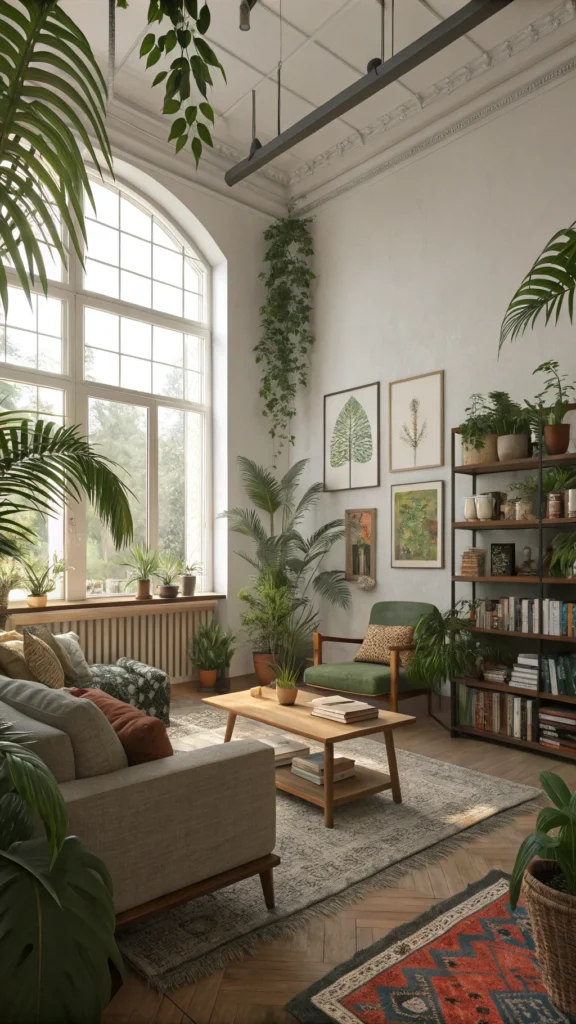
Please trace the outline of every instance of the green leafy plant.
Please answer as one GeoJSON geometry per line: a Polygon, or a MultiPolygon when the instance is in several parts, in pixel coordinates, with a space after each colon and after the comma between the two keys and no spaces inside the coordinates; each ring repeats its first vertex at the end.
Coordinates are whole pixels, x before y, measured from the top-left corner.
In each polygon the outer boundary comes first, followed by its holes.
{"type": "Polygon", "coordinates": [[[73,1020],[79,1024],[97,1024],[111,996],[110,963],[123,975],[122,960],[114,939],[115,923],[111,880],[105,865],[75,837],[67,837],[67,816],[65,802],[53,775],[36,753],[20,743],[13,727],[0,724],[0,988],[2,992],[2,1018],[14,1024],[51,1024],[55,1021],[73,1020]],[[32,839],[35,813],[44,825],[45,838],[32,839]]]}
{"type": "Polygon", "coordinates": [[[555,536],[552,541],[552,548],[550,564],[550,575],[553,576],[572,578],[576,575],[574,568],[576,561],[576,536],[571,533],[562,533],[555,536]]]}
{"type": "MultiPolygon", "coordinates": [[[[1,617],[1,610],[7,608],[9,596],[10,592],[14,589],[22,587],[25,583],[25,579],[21,563],[15,559],[7,558],[0,558],[0,619],[1,617]]],[[[5,627],[0,622],[0,629],[5,627]]]]}
{"type": "Polygon", "coordinates": [[[491,412],[487,398],[478,392],[470,396],[470,403],[465,411],[466,419],[456,428],[456,432],[461,436],[463,444],[470,449],[479,450],[483,448],[487,434],[495,432],[491,416],[491,412]]]}
{"type": "Polygon", "coordinates": [[[409,678],[418,685],[440,690],[446,680],[468,676],[476,672],[482,659],[495,660],[496,653],[492,647],[477,639],[471,631],[474,624],[472,619],[463,617],[465,612],[473,613],[474,602],[459,602],[455,608],[442,613],[436,608],[422,616],[415,628],[414,635],[415,650],[413,658],[408,669],[409,678]]]}
{"type": "Polygon", "coordinates": [[[31,596],[43,596],[55,591],[58,579],[68,570],[66,562],[55,554],[51,562],[49,560],[22,558],[24,580],[31,596]]]}
{"type": "Polygon", "coordinates": [[[352,487],[352,463],[365,464],[371,460],[373,452],[373,439],[369,420],[363,405],[352,395],[347,401],[336,419],[330,443],[330,465],[334,468],[339,468],[348,464],[349,487],[352,487]]]}
{"type": "Polygon", "coordinates": [[[268,268],[259,275],[266,289],[266,299],[260,309],[261,325],[261,337],[255,348],[256,362],[263,367],[259,394],[264,403],[263,415],[269,419],[273,450],[273,464],[286,443],[294,444],[291,424],[296,413],[295,400],[299,387],[306,387],[308,376],[308,350],[314,339],[310,327],[311,310],[310,299],[310,285],[315,276],[310,267],[310,261],[314,254],[308,220],[289,217],[277,220],[265,231],[264,240],[270,243],[264,258],[268,268]]]}
{"type": "Polygon", "coordinates": [[[163,586],[171,586],[175,585],[178,579],[182,574],[182,562],[180,558],[176,558],[170,554],[163,554],[159,556],[158,565],[155,575],[163,586]]]}
{"type": "Polygon", "coordinates": [[[276,687],[283,689],[291,689],[296,686],[300,675],[300,666],[293,655],[286,653],[285,655],[275,659],[274,663],[277,669],[276,680],[276,687]]]}
{"type": "Polygon", "coordinates": [[[198,561],[197,562],[183,563],[181,567],[182,574],[190,575],[201,574],[202,572],[202,563],[198,561]]]}
{"type": "Polygon", "coordinates": [[[554,887],[576,896],[576,794],[572,794],[563,779],[553,772],[544,771],[539,775],[542,787],[554,806],[543,808],[539,813],[536,824],[536,831],[524,839],[519,849],[510,880],[510,901],[512,909],[516,908],[520,896],[523,877],[528,866],[535,856],[556,861],[558,868],[558,874],[554,880],[554,887]],[[556,835],[550,835],[550,831],[557,831],[556,835]]]}
{"type": "MultiPolygon", "coordinates": [[[[542,472],[542,493],[544,497],[553,492],[560,491],[565,491],[572,488],[576,488],[576,470],[555,467],[542,472]]],[[[510,489],[517,492],[518,499],[533,500],[538,491],[538,480],[535,474],[525,475],[522,480],[512,485],[510,489]]]]}
{"type": "Polygon", "coordinates": [[[532,424],[539,435],[541,431],[540,425],[557,425],[562,424],[570,403],[570,394],[576,394],[576,389],[573,384],[567,384],[568,374],[560,374],[559,363],[555,360],[549,360],[542,363],[533,371],[533,375],[540,373],[546,374],[543,390],[535,398],[534,403],[525,402],[530,412],[532,424]],[[555,399],[551,404],[547,400],[550,395],[555,399]]]}
{"type": "Polygon", "coordinates": [[[277,653],[286,645],[291,630],[295,604],[291,589],[287,584],[279,586],[272,574],[263,572],[256,581],[252,589],[242,588],[237,595],[247,608],[241,615],[241,624],[247,635],[255,652],[277,653]]]}
{"type": "Polygon", "coordinates": [[[488,396],[490,407],[489,418],[493,431],[500,436],[516,434],[528,434],[529,428],[527,410],[518,403],[512,400],[508,393],[500,391],[491,391],[488,396]]]}
{"type": "Polygon", "coordinates": [[[501,327],[499,349],[507,338],[514,340],[526,331],[527,327],[533,328],[540,314],[544,311],[546,325],[552,320],[557,324],[565,299],[570,322],[573,322],[574,304],[574,294],[576,286],[576,225],[572,224],[569,228],[563,229],[553,235],[525,277],[510,303],[507,310],[501,327]]]}
{"type": "Polygon", "coordinates": [[[130,549],[130,554],[128,560],[121,563],[123,567],[129,568],[130,572],[125,582],[125,589],[134,583],[141,581],[146,581],[150,580],[158,575],[159,559],[159,553],[154,549],[150,549],[143,545],[133,545],[130,549]]]}
{"type": "Polygon", "coordinates": [[[197,632],[190,641],[189,656],[194,667],[200,670],[217,670],[229,667],[236,647],[236,637],[230,632],[225,631],[218,623],[212,623],[199,627],[197,632]]]}

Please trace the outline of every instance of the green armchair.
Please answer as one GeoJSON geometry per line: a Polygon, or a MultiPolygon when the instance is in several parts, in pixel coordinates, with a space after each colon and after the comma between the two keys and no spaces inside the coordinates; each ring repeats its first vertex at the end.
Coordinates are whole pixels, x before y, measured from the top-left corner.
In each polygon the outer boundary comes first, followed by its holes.
{"type": "MultiPolygon", "coordinates": [[[[388,703],[391,711],[397,712],[399,700],[425,693],[430,691],[412,683],[400,664],[400,651],[413,649],[413,645],[391,647],[390,665],[363,662],[323,663],[323,645],[327,642],[352,643],[360,645],[363,639],[331,636],[313,633],[314,664],[304,672],[304,683],[312,688],[319,688],[369,697],[384,698],[388,703]]],[[[423,615],[433,610],[434,606],[427,603],[404,601],[374,603],[370,616],[370,624],[393,626],[415,626],[423,615]]]]}

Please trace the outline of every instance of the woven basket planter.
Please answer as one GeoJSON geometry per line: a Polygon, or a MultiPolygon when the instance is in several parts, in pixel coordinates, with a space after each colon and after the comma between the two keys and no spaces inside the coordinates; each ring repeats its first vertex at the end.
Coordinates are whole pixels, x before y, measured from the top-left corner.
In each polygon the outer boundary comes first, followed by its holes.
{"type": "Polygon", "coordinates": [[[557,862],[549,860],[535,859],[530,863],[524,876],[523,891],[531,921],[537,956],[540,963],[542,978],[551,1000],[557,1009],[566,1014],[576,1014],[576,897],[556,890],[544,883],[559,871],[557,862]]]}
{"type": "Polygon", "coordinates": [[[462,459],[464,465],[477,465],[496,462],[498,461],[497,442],[497,434],[493,433],[485,436],[483,447],[479,449],[468,447],[463,443],[462,446],[462,459]]]}

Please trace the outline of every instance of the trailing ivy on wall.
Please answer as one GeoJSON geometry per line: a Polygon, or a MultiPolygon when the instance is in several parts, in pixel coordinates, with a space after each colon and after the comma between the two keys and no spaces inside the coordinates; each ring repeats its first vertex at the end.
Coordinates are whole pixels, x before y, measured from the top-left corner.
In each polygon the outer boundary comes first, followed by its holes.
{"type": "Polygon", "coordinates": [[[285,443],[293,444],[292,421],[296,413],[295,402],[298,388],[307,386],[308,374],[308,350],[314,339],[310,327],[311,308],[310,301],[310,286],[315,276],[309,264],[314,253],[309,227],[310,221],[288,218],[277,219],[266,231],[263,238],[270,243],[265,256],[267,267],[260,275],[266,287],[267,297],[260,310],[261,320],[261,338],[255,349],[257,363],[262,364],[262,376],[259,394],[264,403],[263,415],[269,419],[274,465],[285,443]]]}

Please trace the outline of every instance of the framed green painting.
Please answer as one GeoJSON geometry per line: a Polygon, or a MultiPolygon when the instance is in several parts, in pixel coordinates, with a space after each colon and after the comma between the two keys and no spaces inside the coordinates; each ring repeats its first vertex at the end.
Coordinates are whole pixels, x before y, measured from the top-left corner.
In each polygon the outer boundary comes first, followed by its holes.
{"type": "Polygon", "coordinates": [[[443,480],[402,485],[393,485],[391,491],[392,515],[391,564],[393,568],[443,568],[444,560],[444,521],[443,480]]]}

